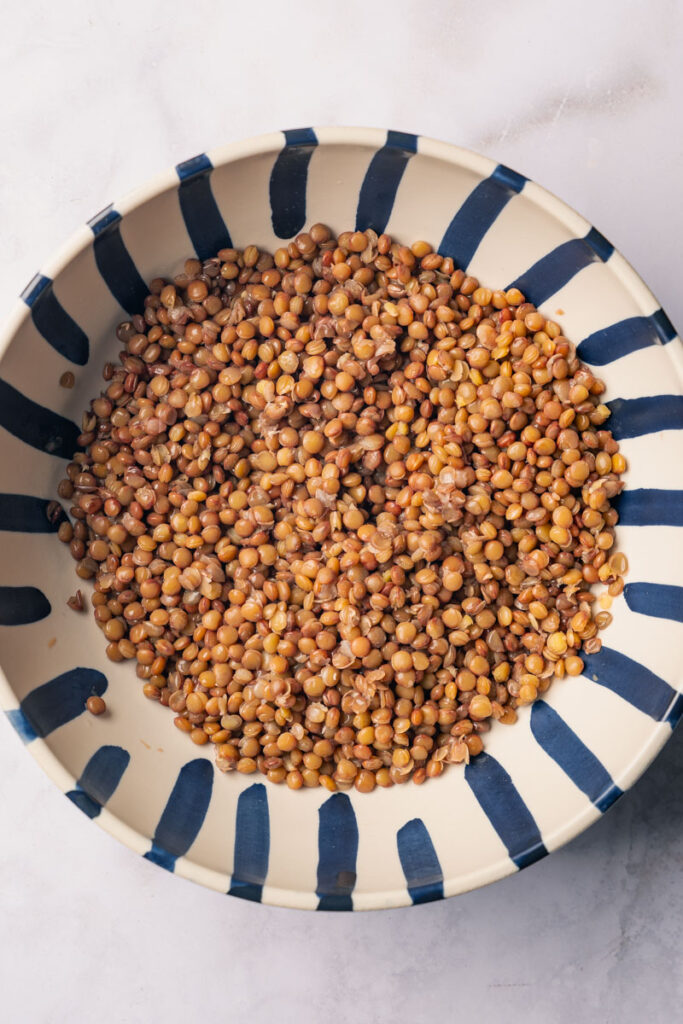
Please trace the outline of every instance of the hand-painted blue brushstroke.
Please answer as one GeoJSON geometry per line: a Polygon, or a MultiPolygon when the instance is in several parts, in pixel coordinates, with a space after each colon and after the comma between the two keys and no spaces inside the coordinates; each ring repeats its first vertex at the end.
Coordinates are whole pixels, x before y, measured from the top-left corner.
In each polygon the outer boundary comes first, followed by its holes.
{"type": "Polygon", "coordinates": [[[444,898],[443,881],[443,874],[440,863],[428,831],[421,819],[415,818],[404,825],[397,833],[397,844],[399,857],[406,880],[409,894],[414,905],[438,900],[444,898]]]}
{"type": "Polygon", "coordinates": [[[683,526],[683,491],[641,488],[623,491],[610,501],[619,513],[619,524],[625,526],[647,526],[654,525],[679,527],[683,526]]]}
{"type": "Polygon", "coordinates": [[[0,379],[0,426],[25,443],[48,454],[67,459],[71,459],[78,446],[77,441],[80,431],[76,424],[49,409],[34,402],[4,380],[0,379]]]}
{"type": "Polygon", "coordinates": [[[90,819],[96,818],[101,812],[101,805],[80,789],[76,788],[67,792],[65,794],[70,801],[90,819]]]}
{"type": "Polygon", "coordinates": [[[0,626],[17,626],[29,624],[39,621],[47,617],[51,612],[51,606],[49,601],[42,591],[32,586],[0,586],[0,626]]]}
{"type": "Polygon", "coordinates": [[[356,864],[359,836],[355,814],[350,799],[346,794],[335,793],[319,809],[318,851],[319,855],[316,893],[319,898],[318,910],[329,910],[340,911],[353,909],[352,893],[356,882],[356,864]]]}
{"type": "Polygon", "coordinates": [[[67,519],[66,513],[62,510],[54,522],[50,521],[47,516],[47,510],[50,500],[22,494],[0,493],[0,531],[5,531],[29,533],[55,533],[58,529],[61,522],[67,519]]]}
{"type": "Polygon", "coordinates": [[[634,352],[650,346],[666,344],[676,337],[675,329],[661,309],[653,315],[628,318],[593,333],[583,340],[577,347],[577,353],[581,359],[594,366],[603,366],[634,352]]]}
{"type": "Polygon", "coordinates": [[[233,870],[229,894],[257,902],[261,902],[263,887],[268,870],[270,842],[270,828],[267,795],[265,786],[258,782],[241,793],[238,800],[236,818],[233,870]]]}
{"type": "Polygon", "coordinates": [[[607,262],[614,251],[614,246],[595,228],[591,227],[584,239],[586,243],[595,253],[601,261],[607,262]]]}
{"type": "Polygon", "coordinates": [[[84,712],[87,699],[92,695],[100,696],[106,691],[108,684],[106,676],[100,671],[88,668],[78,667],[65,672],[32,690],[20,703],[20,708],[38,737],[44,737],[60,727],[76,718],[84,712]]]}
{"type": "Polygon", "coordinates": [[[355,227],[357,231],[371,229],[380,234],[384,232],[391,215],[397,192],[408,162],[417,151],[417,137],[412,134],[393,131],[388,131],[385,145],[375,153],[366,172],[360,191],[357,209],[355,227]]]}
{"type": "Polygon", "coordinates": [[[121,227],[122,217],[111,204],[88,222],[94,236],[93,248],[96,264],[102,277],[118,303],[131,315],[143,312],[144,301],[149,292],[121,236],[121,227]]]}
{"type": "Polygon", "coordinates": [[[439,254],[452,258],[457,266],[466,270],[485,235],[496,219],[513,196],[521,192],[528,179],[503,165],[498,165],[490,176],[477,185],[454,216],[449,225],[438,248],[439,254]]]}
{"type": "Polygon", "coordinates": [[[676,329],[669,318],[666,314],[663,309],[659,308],[650,317],[655,324],[659,335],[663,343],[665,344],[674,339],[677,335],[676,329]]]}
{"type": "Polygon", "coordinates": [[[614,250],[612,245],[597,231],[593,227],[584,238],[570,240],[560,245],[538,261],[523,274],[510,284],[507,288],[518,288],[524,295],[527,300],[537,305],[542,304],[562,288],[580,271],[592,263],[607,260],[614,250]]]}
{"type": "Polygon", "coordinates": [[[465,777],[481,807],[507,849],[510,857],[518,868],[524,868],[546,855],[547,851],[534,818],[514,785],[508,772],[490,755],[482,752],[465,768],[465,777]]]}
{"type": "Polygon", "coordinates": [[[683,587],[672,585],[657,584],[648,582],[635,582],[626,584],[623,592],[626,603],[632,611],[646,616],[678,622],[683,622],[683,587]]]}
{"type": "Polygon", "coordinates": [[[120,746],[106,745],[98,749],[89,760],[76,784],[76,788],[65,794],[81,811],[91,818],[97,817],[118,786],[130,760],[130,753],[120,746]]]}
{"type": "Polygon", "coordinates": [[[615,785],[610,775],[598,759],[554,709],[541,699],[533,705],[530,719],[531,731],[538,743],[600,811],[604,813],[612,803],[622,795],[622,790],[615,785]]]}
{"type": "Polygon", "coordinates": [[[666,722],[671,726],[672,730],[676,727],[683,713],[683,694],[679,693],[676,699],[672,705],[666,717],[666,722]]]}
{"type": "Polygon", "coordinates": [[[269,189],[273,230],[278,238],[291,238],[301,231],[304,226],[306,218],[306,199],[308,168],[311,157],[319,142],[312,128],[285,130],[285,145],[278,155],[271,172],[269,189]]]}
{"type": "Polygon", "coordinates": [[[13,727],[23,742],[27,744],[35,740],[37,736],[33,728],[26,718],[20,707],[16,709],[12,709],[6,712],[7,717],[13,727]]]}
{"type": "Polygon", "coordinates": [[[666,681],[644,666],[621,653],[603,646],[599,653],[592,655],[582,654],[584,665],[584,677],[610,690],[639,710],[657,721],[664,720],[677,700],[677,692],[666,681]]]}
{"type": "Polygon", "coordinates": [[[87,335],[66,311],[54,294],[53,282],[49,277],[37,274],[21,294],[22,299],[30,309],[33,322],[37,330],[56,351],[76,365],[82,366],[87,364],[89,356],[89,343],[87,335]]]}
{"type": "Polygon", "coordinates": [[[618,398],[606,403],[611,411],[611,416],[606,422],[606,426],[618,440],[640,436],[666,430],[683,430],[683,395],[656,395],[629,399],[618,398]]]}
{"type": "Polygon", "coordinates": [[[213,781],[213,768],[211,762],[204,758],[198,758],[185,764],[181,770],[155,831],[152,848],[145,854],[145,858],[172,872],[177,858],[186,854],[199,834],[210,803],[213,781]]]}
{"type": "Polygon", "coordinates": [[[201,154],[175,166],[180,181],[178,196],[183,218],[197,255],[202,260],[214,256],[220,249],[232,247],[232,240],[213,194],[210,178],[213,166],[206,154],[201,154]]]}

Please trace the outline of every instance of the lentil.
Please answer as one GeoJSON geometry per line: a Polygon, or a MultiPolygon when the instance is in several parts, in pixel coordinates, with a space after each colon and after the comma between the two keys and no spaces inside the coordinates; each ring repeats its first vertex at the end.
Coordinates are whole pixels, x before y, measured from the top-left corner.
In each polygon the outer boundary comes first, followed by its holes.
{"type": "MultiPolygon", "coordinates": [[[[597,631],[612,619],[605,610],[593,615],[591,585],[602,581],[613,597],[622,592],[626,558],[613,550],[617,515],[610,502],[621,490],[626,463],[605,424],[604,385],[580,362],[572,344],[517,289],[491,292],[420,241],[407,248],[371,230],[333,234],[319,223],[271,256],[252,245],[185,262],[184,274],[154,282],[142,315],[119,325],[120,362],[105,365],[103,390],[83,417],[81,444],[57,493],[72,505],[73,524],[61,521],[58,536],[70,546],[80,578],[94,580],[93,609],[112,661],[135,659],[146,697],[172,709],[174,725],[197,745],[211,743],[220,770],[257,773],[291,788],[372,789],[438,777],[449,764],[466,763],[481,752],[490,721],[513,723],[519,707],[534,702],[556,676],[576,676],[584,670],[580,653],[600,650],[597,631]]],[[[101,697],[86,701],[93,715],[106,710],[101,697]]],[[[47,514],[56,523],[64,513],[55,501],[47,514]]],[[[68,604],[83,607],[80,590],[68,604]]]]}
{"type": "Polygon", "coordinates": [[[97,716],[103,714],[106,709],[106,704],[103,698],[96,695],[91,695],[86,702],[86,709],[93,715],[97,716]]]}

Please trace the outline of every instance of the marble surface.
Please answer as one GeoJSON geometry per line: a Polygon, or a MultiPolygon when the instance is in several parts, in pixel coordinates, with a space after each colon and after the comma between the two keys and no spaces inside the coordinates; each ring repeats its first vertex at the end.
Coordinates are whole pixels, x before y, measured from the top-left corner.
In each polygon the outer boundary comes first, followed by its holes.
{"type": "MultiPolygon", "coordinates": [[[[83,0],[9,0],[0,37],[0,309],[5,309],[43,261],[80,222],[157,171],[214,145],[263,131],[317,123],[370,124],[428,134],[471,147],[528,175],[566,199],[599,228],[635,265],[679,327],[683,324],[681,188],[683,153],[679,100],[683,87],[683,10],[677,0],[573,0],[572,4],[460,0],[329,5],[300,0],[251,6],[197,0],[184,6],[146,0],[91,5],[83,0]]],[[[98,830],[57,792],[2,719],[0,726],[0,1019],[15,1022],[57,1024],[97,1018],[102,1024],[194,1020],[205,1007],[219,1021],[374,1022],[474,1019],[489,1022],[620,1024],[677,1019],[683,997],[681,922],[683,915],[683,732],[678,732],[640,782],[591,831],[530,869],[484,890],[426,907],[353,916],[284,911],[223,898],[156,869],[98,830]]]]}

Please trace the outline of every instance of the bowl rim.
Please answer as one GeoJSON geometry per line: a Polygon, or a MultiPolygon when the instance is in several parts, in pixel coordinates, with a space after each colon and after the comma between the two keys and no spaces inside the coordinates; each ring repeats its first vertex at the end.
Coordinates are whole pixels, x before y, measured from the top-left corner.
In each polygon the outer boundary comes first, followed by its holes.
{"type": "MultiPolygon", "coordinates": [[[[499,166],[497,162],[470,149],[422,135],[415,135],[418,154],[461,167],[485,179],[499,166]]],[[[282,151],[284,142],[283,131],[276,131],[234,141],[206,151],[214,170],[246,158],[282,151]]],[[[664,718],[653,723],[647,740],[615,780],[624,793],[640,778],[674,732],[664,718]]],[[[319,146],[361,146],[376,150],[386,144],[387,130],[373,127],[332,125],[319,125],[314,128],[319,146]]],[[[127,191],[112,206],[122,217],[179,185],[177,166],[157,172],[142,184],[127,191]]],[[[532,179],[527,179],[534,191],[526,197],[554,218],[576,237],[582,237],[589,222],[572,207],[552,192],[532,179]]],[[[451,881],[443,879],[443,898],[450,898],[494,882],[520,870],[506,853],[499,860],[451,881]]],[[[54,280],[69,264],[91,245],[94,235],[86,222],[78,227],[42,266],[41,273],[54,280]]],[[[660,303],[628,260],[615,247],[610,264],[613,271],[644,313],[660,303]]],[[[64,766],[44,738],[39,737],[25,745],[44,772],[64,794],[76,787],[78,781],[64,766]]],[[[104,806],[93,822],[135,852],[143,855],[148,851],[151,840],[104,806]]],[[[604,814],[590,802],[585,809],[544,837],[547,853],[552,852],[571,841],[604,814]]],[[[190,855],[176,860],[173,873],[218,892],[225,893],[227,875],[192,860],[190,855]]],[[[354,894],[354,910],[387,909],[413,905],[407,887],[354,894]]],[[[273,887],[265,883],[261,903],[291,909],[313,909],[312,892],[294,888],[273,887]]],[[[21,326],[30,316],[30,308],[19,296],[0,326],[0,363],[21,326]]],[[[0,707],[9,710],[19,703],[0,663],[0,707]]],[[[681,368],[671,359],[680,386],[681,368]]]]}

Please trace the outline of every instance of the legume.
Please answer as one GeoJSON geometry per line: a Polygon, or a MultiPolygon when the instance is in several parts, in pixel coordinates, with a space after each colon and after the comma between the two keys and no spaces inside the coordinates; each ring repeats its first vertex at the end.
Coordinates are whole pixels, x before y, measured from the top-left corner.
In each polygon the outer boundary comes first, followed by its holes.
{"type": "Polygon", "coordinates": [[[97,716],[103,714],[106,709],[106,704],[103,698],[94,694],[86,700],[86,709],[93,715],[97,716]]]}
{"type": "MultiPolygon", "coordinates": [[[[578,675],[584,669],[580,653],[599,650],[598,631],[612,616],[593,612],[595,582],[620,594],[627,560],[612,551],[617,514],[612,505],[627,465],[606,425],[605,387],[577,357],[573,345],[516,289],[490,291],[420,240],[409,248],[373,231],[332,233],[320,223],[271,255],[254,247],[226,249],[204,262],[191,258],[173,280],[154,280],[142,312],[119,325],[120,361],[105,365],[105,388],[83,415],[80,445],[57,492],[72,504],[72,522],[58,527],[83,580],[93,580],[92,604],[112,661],[133,660],[146,697],[172,709],[175,726],[198,745],[212,744],[220,770],[259,773],[294,790],[312,786],[368,792],[412,779],[418,784],[480,754],[491,721],[512,724],[518,707],[534,702],[554,677],[578,675]]],[[[86,703],[94,715],[105,709],[95,696],[86,703]]]]}

